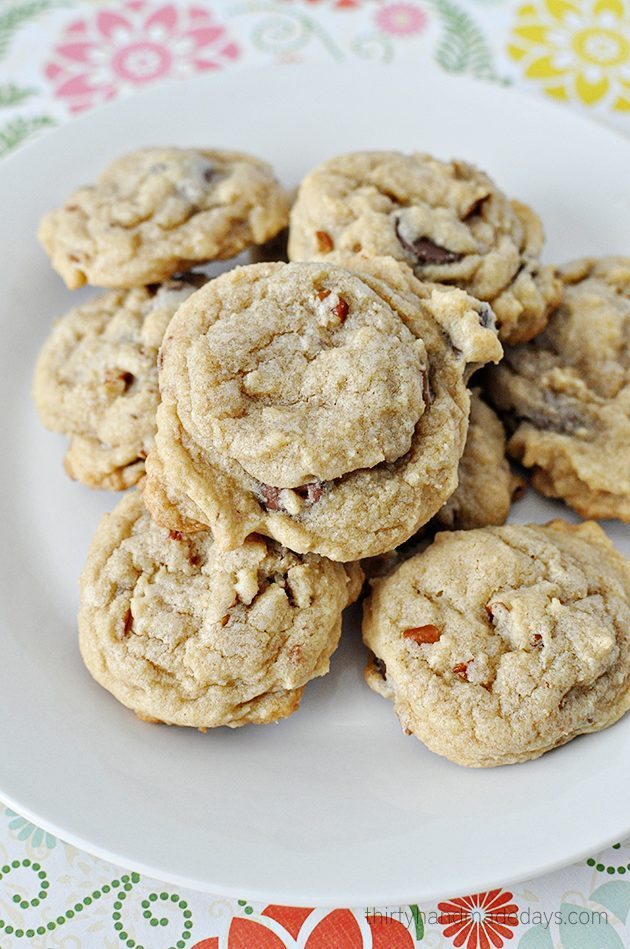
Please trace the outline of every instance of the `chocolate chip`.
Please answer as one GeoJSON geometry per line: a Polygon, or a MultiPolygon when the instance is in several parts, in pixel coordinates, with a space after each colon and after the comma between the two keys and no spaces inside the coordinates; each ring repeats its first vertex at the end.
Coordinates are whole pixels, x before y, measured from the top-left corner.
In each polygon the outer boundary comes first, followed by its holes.
{"type": "Polygon", "coordinates": [[[376,670],[381,676],[385,681],[386,677],[386,665],[384,661],[380,658],[373,654],[372,659],[372,664],[376,670]]]}
{"type": "Polygon", "coordinates": [[[421,236],[410,242],[400,234],[399,223],[397,219],[395,229],[397,238],[402,247],[416,258],[417,263],[421,265],[443,265],[457,262],[462,259],[463,255],[452,251],[437,244],[430,239],[426,237],[421,236]]]}
{"type": "Polygon", "coordinates": [[[278,511],[283,509],[280,498],[281,494],[281,489],[273,486],[266,485],[262,485],[261,489],[262,501],[264,507],[269,511],[278,511]]]}
{"type": "Polygon", "coordinates": [[[205,169],[203,173],[204,180],[208,183],[212,182],[215,178],[217,173],[215,168],[211,166],[205,169]]]}
{"type": "Polygon", "coordinates": [[[313,504],[320,500],[323,494],[323,486],[322,482],[317,481],[296,487],[294,490],[298,495],[306,500],[309,504],[313,504]]]}

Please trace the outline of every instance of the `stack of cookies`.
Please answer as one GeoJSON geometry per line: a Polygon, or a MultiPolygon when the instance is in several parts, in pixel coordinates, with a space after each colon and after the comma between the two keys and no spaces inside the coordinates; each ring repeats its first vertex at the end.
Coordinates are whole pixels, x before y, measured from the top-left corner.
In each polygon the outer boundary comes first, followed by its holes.
{"type": "Polygon", "coordinates": [[[271,722],[295,712],[307,681],[326,673],[340,637],[343,610],[359,597],[366,573],[372,586],[363,606],[368,685],[392,701],[404,729],[438,753],[467,766],[488,766],[531,759],[579,735],[613,724],[630,706],[630,568],[595,523],[504,526],[527,469],[540,492],[563,499],[585,517],[630,517],[630,258],[589,259],[557,270],[540,265],[543,229],[533,210],[506,197],[488,176],[466,163],[391,152],[354,153],[328,161],[305,177],[292,204],[267,164],[239,152],[147,148],[111,163],[94,186],[81,188],[43,221],[39,235],[53,265],[72,289],[87,283],[111,289],[61,317],[41,352],[35,375],[35,399],[44,425],[71,438],[64,466],[71,477],[96,489],[131,490],[98,527],[82,577],[79,628],[82,657],[94,678],[143,719],[202,728],[271,722]],[[201,267],[248,249],[256,262],[209,279],[201,267]],[[513,471],[505,451],[523,466],[513,471]]]}

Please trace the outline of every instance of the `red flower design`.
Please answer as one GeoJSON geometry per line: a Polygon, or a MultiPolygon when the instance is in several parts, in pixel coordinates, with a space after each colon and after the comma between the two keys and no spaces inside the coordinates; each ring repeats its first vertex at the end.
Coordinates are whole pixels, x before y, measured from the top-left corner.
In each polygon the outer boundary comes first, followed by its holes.
{"type": "MultiPolygon", "coordinates": [[[[362,927],[354,913],[347,909],[337,909],[326,913],[314,923],[310,918],[316,911],[310,908],[300,908],[269,905],[263,911],[261,916],[273,921],[284,933],[283,937],[260,921],[248,918],[236,917],[231,921],[226,949],[283,949],[290,947],[302,946],[306,949],[368,949],[413,949],[414,943],[412,936],[403,924],[397,920],[386,917],[367,917],[367,926],[362,927]]],[[[194,945],[191,949],[218,949],[218,940],[213,936],[194,945]]]]}
{"type": "Polygon", "coordinates": [[[45,68],[45,75],[53,85],[54,95],[66,101],[71,111],[80,111],[111,99],[126,88],[138,88],[158,79],[184,77],[197,72],[216,70],[239,55],[238,47],[228,36],[225,27],[216,21],[209,9],[199,6],[176,6],[169,3],[157,5],[146,0],[128,0],[120,5],[102,8],[93,16],[75,20],[66,29],[45,68]]]}
{"type": "Polygon", "coordinates": [[[437,905],[441,914],[438,918],[438,923],[444,927],[444,937],[453,939],[453,945],[457,948],[464,946],[468,949],[501,949],[505,940],[511,940],[514,934],[511,930],[519,925],[518,914],[518,906],[513,902],[513,893],[496,889],[489,892],[451,900],[437,905]]]}

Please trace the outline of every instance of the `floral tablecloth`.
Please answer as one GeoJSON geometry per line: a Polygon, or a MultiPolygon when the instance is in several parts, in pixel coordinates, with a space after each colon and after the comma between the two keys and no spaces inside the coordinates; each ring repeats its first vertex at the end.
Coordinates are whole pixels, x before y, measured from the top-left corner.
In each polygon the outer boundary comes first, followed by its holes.
{"type": "MultiPolygon", "coordinates": [[[[397,0],[180,0],[176,4],[160,0],[0,0],[0,157],[87,109],[142,89],[155,82],[177,80],[201,72],[231,70],[259,64],[370,60],[383,63],[428,58],[448,72],[473,75],[548,96],[630,134],[630,0],[397,0]]],[[[66,845],[0,804],[0,949],[22,946],[151,949],[281,949],[295,946],[310,949],[410,949],[414,946],[498,949],[507,944],[524,949],[622,949],[630,944],[630,842],[619,844],[574,866],[538,880],[426,906],[370,907],[328,910],[267,905],[188,892],[115,867],[66,845]]]]}

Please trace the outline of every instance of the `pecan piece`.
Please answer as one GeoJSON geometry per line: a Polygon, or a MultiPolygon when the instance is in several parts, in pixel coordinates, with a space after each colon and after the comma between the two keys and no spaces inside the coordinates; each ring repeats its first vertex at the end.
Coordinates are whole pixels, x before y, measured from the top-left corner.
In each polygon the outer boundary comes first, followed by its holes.
{"type": "Polygon", "coordinates": [[[433,623],[420,626],[406,629],[403,633],[403,638],[411,639],[418,644],[434,644],[441,638],[441,631],[433,623]]]}
{"type": "Polygon", "coordinates": [[[453,667],[452,672],[459,678],[463,681],[468,681],[467,675],[468,665],[467,663],[460,663],[453,667]]]}

